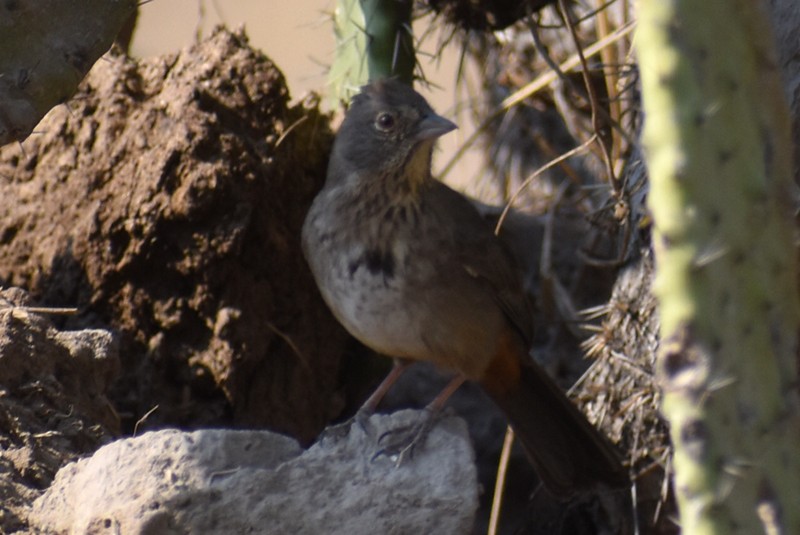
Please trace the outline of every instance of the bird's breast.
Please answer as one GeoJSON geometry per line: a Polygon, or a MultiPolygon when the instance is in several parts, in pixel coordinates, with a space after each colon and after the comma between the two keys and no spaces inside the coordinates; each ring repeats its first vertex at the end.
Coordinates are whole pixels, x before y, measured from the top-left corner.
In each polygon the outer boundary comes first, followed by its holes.
{"type": "Polygon", "coordinates": [[[418,276],[409,255],[409,246],[401,241],[387,241],[381,244],[354,243],[341,249],[331,257],[330,270],[327,275],[328,281],[322,290],[325,298],[338,320],[358,339],[379,352],[394,356],[412,358],[425,352],[421,334],[420,315],[416,309],[412,289],[418,276]]]}
{"type": "Polygon", "coordinates": [[[444,224],[437,211],[423,202],[406,204],[380,204],[380,199],[366,207],[363,201],[356,206],[323,196],[315,202],[304,227],[303,238],[306,254],[322,295],[336,317],[350,333],[366,345],[383,354],[417,360],[429,360],[443,367],[457,370],[469,377],[479,377],[495,348],[497,335],[504,321],[491,292],[467,272],[458,258],[458,246],[454,240],[452,227],[444,224]]]}
{"type": "Polygon", "coordinates": [[[363,201],[357,206],[327,204],[317,214],[313,207],[303,235],[306,255],[323,297],[337,318],[351,334],[375,350],[392,356],[413,358],[426,352],[421,334],[421,316],[415,308],[413,289],[417,281],[427,276],[424,266],[415,261],[419,255],[415,250],[414,238],[417,233],[418,219],[413,207],[397,203],[386,204],[375,198],[368,206],[363,201]]]}

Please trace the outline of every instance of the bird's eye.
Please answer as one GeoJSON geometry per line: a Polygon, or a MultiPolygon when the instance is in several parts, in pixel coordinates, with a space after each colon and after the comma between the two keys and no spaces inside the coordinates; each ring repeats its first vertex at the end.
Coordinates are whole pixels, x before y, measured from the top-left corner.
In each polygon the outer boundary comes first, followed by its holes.
{"type": "Polygon", "coordinates": [[[375,121],[375,125],[378,130],[385,132],[387,132],[394,128],[396,121],[394,115],[388,112],[382,112],[377,115],[375,121]]]}

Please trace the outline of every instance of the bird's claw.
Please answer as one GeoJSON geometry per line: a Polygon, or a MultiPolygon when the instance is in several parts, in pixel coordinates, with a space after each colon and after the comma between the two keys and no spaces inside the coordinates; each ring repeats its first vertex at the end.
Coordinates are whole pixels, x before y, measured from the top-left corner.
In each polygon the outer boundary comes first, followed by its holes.
{"type": "Polygon", "coordinates": [[[423,445],[437,418],[433,412],[426,409],[424,415],[421,415],[418,421],[413,424],[404,426],[389,430],[380,435],[377,442],[381,448],[374,454],[372,461],[381,456],[396,457],[396,465],[399,466],[408,458],[412,458],[416,448],[423,445]]]}
{"type": "Polygon", "coordinates": [[[370,411],[359,409],[354,416],[340,423],[328,426],[322,431],[317,442],[329,441],[328,440],[338,441],[343,439],[349,434],[354,423],[358,425],[364,432],[368,436],[372,435],[369,419],[371,415],[370,411]]]}

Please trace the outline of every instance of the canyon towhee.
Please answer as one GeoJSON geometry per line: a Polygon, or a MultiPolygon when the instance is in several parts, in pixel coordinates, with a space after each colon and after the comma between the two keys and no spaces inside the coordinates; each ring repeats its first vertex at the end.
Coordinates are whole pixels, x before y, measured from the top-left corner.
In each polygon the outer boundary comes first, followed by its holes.
{"type": "MultiPolygon", "coordinates": [[[[430,165],[435,140],[456,126],[434,112],[421,95],[396,80],[380,80],[366,86],[354,99],[334,143],[325,184],[308,213],[302,234],[304,252],[325,302],[350,333],[375,351],[407,361],[430,361],[458,376],[438,399],[440,403],[465,379],[476,381],[507,416],[539,476],[550,492],[564,497],[602,483],[615,487],[627,485],[628,478],[613,448],[528,354],[532,338],[531,312],[521,284],[521,276],[511,255],[467,199],[431,176],[430,165]]],[[[370,410],[403,368],[397,367],[369,403],[370,410]]]]}

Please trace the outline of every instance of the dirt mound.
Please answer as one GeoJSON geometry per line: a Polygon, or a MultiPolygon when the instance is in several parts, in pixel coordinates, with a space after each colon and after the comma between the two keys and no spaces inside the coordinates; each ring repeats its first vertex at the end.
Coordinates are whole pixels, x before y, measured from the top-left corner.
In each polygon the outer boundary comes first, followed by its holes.
{"type": "Polygon", "coordinates": [[[146,413],[149,417],[138,427],[232,425],[264,426],[308,441],[341,407],[333,399],[345,337],[318,296],[299,249],[299,231],[305,213],[324,176],[331,135],[327,119],[312,100],[292,106],[283,76],[268,59],[249,47],[244,36],[219,29],[210,39],[176,55],[138,62],[118,56],[97,63],[72,101],[52,111],[24,146],[6,146],[0,152],[0,279],[4,284],[29,288],[40,305],[78,307],[79,314],[57,320],[63,329],[107,327],[120,335],[121,375],[111,394],[127,434],[146,413]]]}

